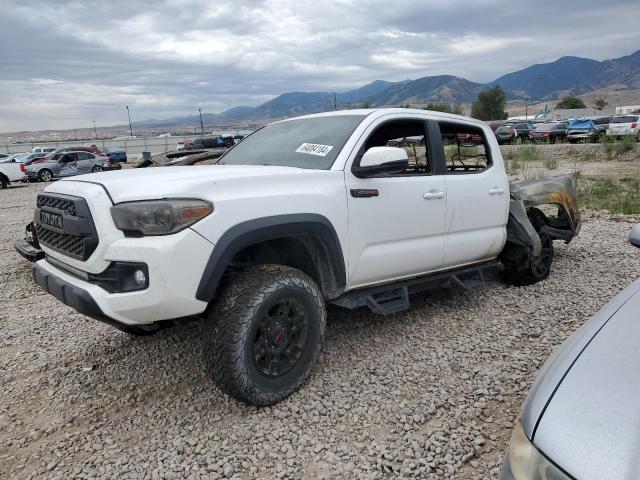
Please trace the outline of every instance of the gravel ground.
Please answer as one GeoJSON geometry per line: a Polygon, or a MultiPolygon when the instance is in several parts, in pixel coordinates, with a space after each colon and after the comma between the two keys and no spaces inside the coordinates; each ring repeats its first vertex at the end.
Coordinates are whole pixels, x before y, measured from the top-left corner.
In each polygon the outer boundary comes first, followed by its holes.
{"type": "Polygon", "coordinates": [[[134,338],[76,313],[32,284],[29,264],[14,252],[12,244],[30,217],[38,184],[0,191],[0,411],[0,478],[363,478],[495,478],[520,405],[536,373],[553,348],[634,279],[640,270],[640,253],[626,242],[633,218],[599,214],[585,220],[581,234],[570,246],[556,244],[556,259],[550,279],[534,286],[513,289],[496,280],[478,291],[443,290],[414,297],[411,311],[383,318],[363,310],[352,312],[330,308],[326,343],[318,365],[302,390],[275,407],[258,409],[246,407],[220,393],[203,372],[199,340],[200,328],[196,322],[180,325],[148,338],[134,338]],[[88,363],[95,366],[91,371],[82,370],[88,363]]]}

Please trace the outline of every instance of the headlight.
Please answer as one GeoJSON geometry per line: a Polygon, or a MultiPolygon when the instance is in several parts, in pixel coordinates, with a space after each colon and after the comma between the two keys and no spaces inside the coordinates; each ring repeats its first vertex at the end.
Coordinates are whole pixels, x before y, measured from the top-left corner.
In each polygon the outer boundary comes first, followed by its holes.
{"type": "Polygon", "coordinates": [[[120,203],[111,207],[111,214],[117,228],[129,235],[164,235],[176,233],[184,229],[210,214],[213,210],[213,204],[207,201],[195,199],[168,199],[161,200],[120,203]]]}
{"type": "Polygon", "coordinates": [[[544,457],[528,439],[520,422],[518,421],[511,438],[508,453],[508,459],[512,474],[515,480],[571,480],[570,478],[544,457]]]}

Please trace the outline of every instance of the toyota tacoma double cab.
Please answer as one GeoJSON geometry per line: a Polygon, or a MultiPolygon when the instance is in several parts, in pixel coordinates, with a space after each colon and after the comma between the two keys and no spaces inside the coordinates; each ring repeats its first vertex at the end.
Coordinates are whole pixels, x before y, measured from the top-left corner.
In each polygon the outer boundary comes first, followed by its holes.
{"type": "Polygon", "coordinates": [[[517,285],[531,284],[549,276],[555,239],[570,242],[580,227],[574,182],[569,176],[510,184],[495,136],[485,123],[456,115],[408,109],[367,109],[316,114],[275,122],[257,130],[220,157],[215,165],[119,171],[67,178],[48,186],[38,197],[34,218],[36,233],[46,257],[33,265],[35,283],[77,311],[133,334],[150,334],[168,321],[200,315],[205,367],[221,389],[249,405],[273,405],[301,387],[318,357],[325,332],[326,303],[351,308],[367,306],[377,313],[390,314],[408,308],[410,293],[447,285],[480,286],[488,269],[503,268],[508,281],[517,285]]]}

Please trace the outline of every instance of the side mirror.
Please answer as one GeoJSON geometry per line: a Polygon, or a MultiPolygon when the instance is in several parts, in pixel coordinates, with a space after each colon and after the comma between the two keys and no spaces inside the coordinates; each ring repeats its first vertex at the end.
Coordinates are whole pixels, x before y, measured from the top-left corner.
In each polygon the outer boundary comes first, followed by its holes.
{"type": "Polygon", "coordinates": [[[405,170],[408,166],[408,157],[406,152],[403,148],[391,147],[372,147],[366,151],[360,161],[360,165],[352,168],[353,174],[360,178],[363,178],[376,175],[399,173],[405,170]]]}
{"type": "Polygon", "coordinates": [[[629,242],[633,245],[637,247],[640,247],[640,224],[636,224],[633,228],[630,233],[629,238],[629,242]]]}

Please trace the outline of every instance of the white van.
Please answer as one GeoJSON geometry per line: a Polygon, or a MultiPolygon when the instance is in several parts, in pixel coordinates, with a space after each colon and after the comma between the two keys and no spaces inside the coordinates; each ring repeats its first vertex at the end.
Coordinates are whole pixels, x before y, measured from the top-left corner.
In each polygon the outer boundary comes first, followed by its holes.
{"type": "Polygon", "coordinates": [[[35,147],[32,149],[32,153],[48,153],[53,151],[57,149],[53,147],[35,147]]]}

